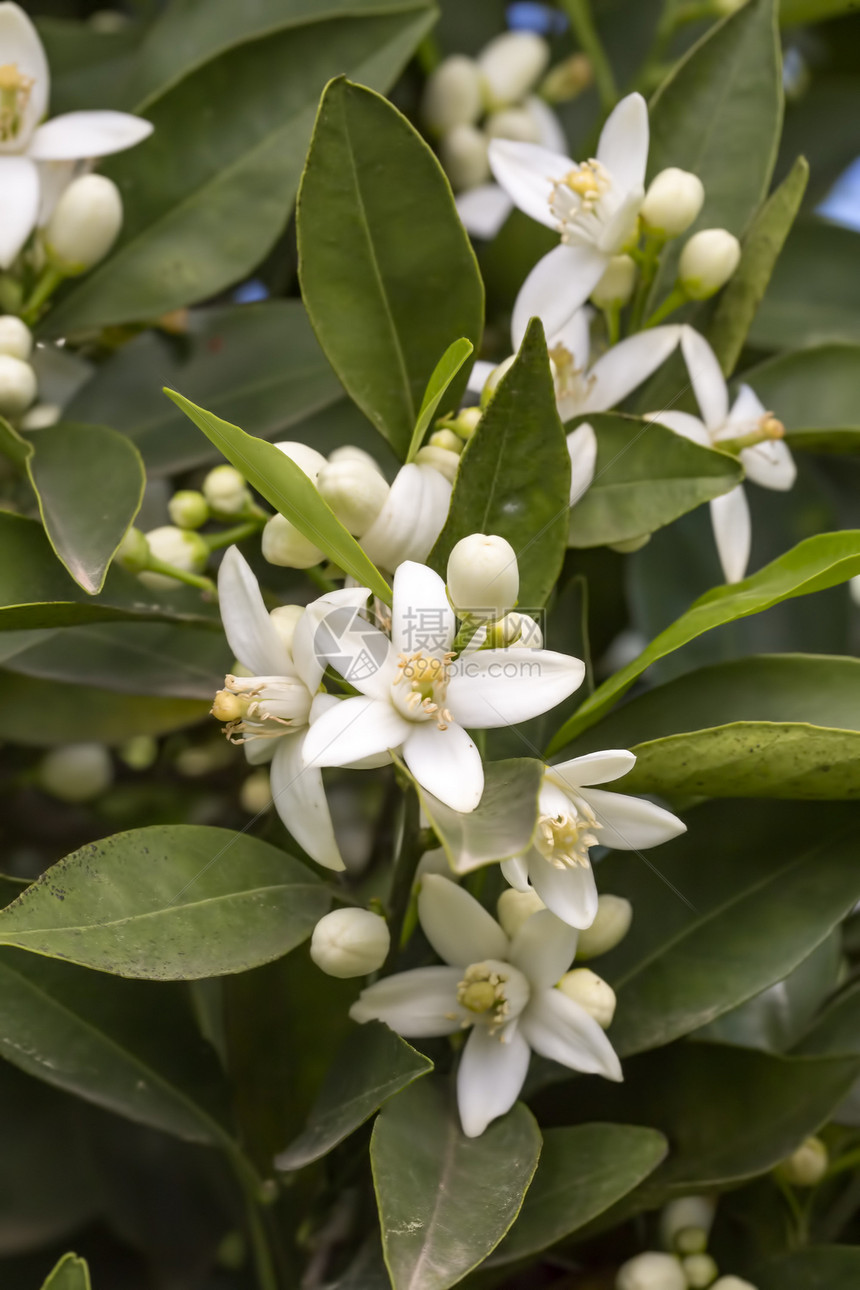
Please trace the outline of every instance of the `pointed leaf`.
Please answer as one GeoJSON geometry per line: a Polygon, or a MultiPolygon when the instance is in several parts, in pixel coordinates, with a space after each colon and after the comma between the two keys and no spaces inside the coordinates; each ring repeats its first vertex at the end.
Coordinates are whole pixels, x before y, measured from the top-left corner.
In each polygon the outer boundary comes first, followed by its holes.
{"type": "Polygon", "coordinates": [[[411,461],[421,446],[425,435],[430,426],[442,398],[456,375],[474,348],[473,343],[464,337],[451,344],[440,359],[429,380],[413,431],[406,460],[411,461]]]}
{"type": "Polygon", "coordinates": [[[85,1260],[70,1252],[62,1257],[43,1285],[42,1290],[91,1290],[91,1284],[88,1266],[85,1260]]]}
{"type": "Polygon", "coordinates": [[[750,331],[749,343],[765,350],[778,350],[816,345],[835,341],[860,342],[860,236],[857,231],[830,223],[820,218],[807,216],[798,220],[791,232],[750,331]]]}

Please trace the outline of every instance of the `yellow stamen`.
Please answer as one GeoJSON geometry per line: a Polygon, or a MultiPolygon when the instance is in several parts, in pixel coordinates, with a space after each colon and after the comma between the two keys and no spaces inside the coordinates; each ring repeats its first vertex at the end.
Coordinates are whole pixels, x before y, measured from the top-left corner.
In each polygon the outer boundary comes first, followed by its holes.
{"type": "Polygon", "coordinates": [[[0,142],[9,142],[17,136],[23,123],[23,116],[27,106],[34,83],[33,79],[23,74],[14,62],[0,65],[0,142]]]}

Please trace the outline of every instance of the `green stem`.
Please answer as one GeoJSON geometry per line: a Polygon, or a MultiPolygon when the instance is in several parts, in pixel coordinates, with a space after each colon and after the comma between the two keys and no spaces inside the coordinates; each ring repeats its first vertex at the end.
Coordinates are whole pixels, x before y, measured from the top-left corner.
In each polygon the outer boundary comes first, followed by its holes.
{"type": "Polygon", "coordinates": [[[658,267],[660,254],[663,244],[663,240],[651,235],[646,235],[645,243],[639,257],[640,273],[630,313],[629,335],[637,332],[641,327],[645,308],[658,267]]]}
{"type": "Polygon", "coordinates": [[[401,947],[401,940],[411,902],[416,869],[423,851],[422,842],[423,832],[420,827],[420,809],[416,791],[411,787],[405,790],[402,805],[402,810],[395,862],[388,902],[391,947],[382,971],[383,976],[390,972],[401,947]]]}
{"type": "Polygon", "coordinates": [[[573,31],[582,49],[590,60],[599,97],[604,111],[608,112],[617,102],[618,94],[613,72],[601,40],[593,20],[589,0],[562,0],[562,5],[567,14],[573,31]]]}
{"type": "Polygon", "coordinates": [[[279,1280],[263,1217],[260,1196],[260,1181],[254,1169],[239,1149],[233,1149],[228,1153],[245,1198],[248,1234],[253,1253],[257,1276],[258,1290],[280,1290],[279,1280]]]}
{"type": "Polygon", "coordinates": [[[36,321],[39,311],[57,288],[63,281],[65,276],[49,263],[43,270],[33,291],[21,310],[22,319],[29,325],[36,321]]]}
{"type": "Polygon", "coordinates": [[[620,332],[620,305],[613,305],[603,310],[607,331],[608,344],[611,347],[618,343],[620,332]]]}
{"type": "Polygon", "coordinates": [[[200,535],[208,547],[210,552],[215,551],[239,542],[258,533],[263,526],[265,521],[257,519],[252,519],[218,533],[200,535]]]}
{"type": "Polygon", "coordinates": [[[655,326],[681,306],[687,302],[688,297],[681,287],[676,285],[662,303],[648,318],[643,325],[643,329],[648,329],[655,326]]]}
{"type": "Polygon", "coordinates": [[[185,584],[205,591],[217,597],[217,591],[216,584],[209,578],[186,571],[160,560],[150,555],[146,570],[159,573],[185,584]]]}

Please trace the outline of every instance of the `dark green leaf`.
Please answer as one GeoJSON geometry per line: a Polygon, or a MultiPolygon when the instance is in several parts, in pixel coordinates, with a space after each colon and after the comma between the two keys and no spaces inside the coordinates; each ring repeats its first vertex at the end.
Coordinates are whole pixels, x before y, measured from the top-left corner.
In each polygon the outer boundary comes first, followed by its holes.
{"type": "MultiPolygon", "coordinates": [[[[432,151],[404,117],[379,95],[339,77],[328,86],[321,103],[299,196],[297,218],[302,294],[317,336],[348,392],[401,456],[407,455],[426,386],[440,356],[457,336],[479,343],[483,316],[483,286],[469,239],[456,214],[450,187],[432,151]]],[[[457,380],[450,395],[455,405],[465,380],[457,380]]]]}
{"type": "Polygon", "coordinates": [[[789,236],[749,335],[750,343],[765,349],[783,349],[822,344],[831,341],[860,342],[860,236],[857,232],[810,217],[798,221],[789,236]]]}
{"type": "Polygon", "coordinates": [[[754,1273],[757,1290],[854,1290],[860,1282],[860,1247],[841,1245],[806,1248],[778,1256],[756,1267],[754,1273]]]}
{"type": "Polygon", "coordinates": [[[20,469],[24,471],[32,451],[31,445],[21,437],[5,418],[0,417],[0,453],[20,469]]]}
{"type": "Polygon", "coordinates": [[[43,1285],[42,1290],[91,1290],[91,1285],[88,1266],[85,1260],[70,1252],[62,1257],[43,1285]]]}
{"type": "Polygon", "coordinates": [[[856,0],[780,0],[780,20],[783,25],[814,23],[848,14],[856,11],[856,0]]]}
{"type": "Polygon", "coordinates": [[[801,1055],[847,1055],[860,1056],[860,986],[856,981],[836,997],[807,1030],[796,1046],[796,1052],[801,1055]]]}
{"type": "Polygon", "coordinates": [[[857,452],[860,448],[860,410],[857,403],[857,374],[860,367],[860,344],[832,343],[778,356],[744,373],[743,379],[752,386],[761,399],[785,425],[787,442],[793,447],[815,451],[857,452]]]}
{"type": "Polygon", "coordinates": [[[450,345],[439,361],[428,382],[412,435],[406,460],[411,461],[420,447],[442,398],[463,364],[472,352],[474,347],[471,341],[461,338],[450,345]]]}

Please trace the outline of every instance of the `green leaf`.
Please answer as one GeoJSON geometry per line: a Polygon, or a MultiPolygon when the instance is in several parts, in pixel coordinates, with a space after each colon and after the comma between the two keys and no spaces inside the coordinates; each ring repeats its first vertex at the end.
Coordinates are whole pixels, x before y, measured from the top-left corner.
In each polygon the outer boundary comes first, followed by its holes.
{"type": "Polygon", "coordinates": [[[475,532],[501,535],[510,542],[517,554],[520,576],[519,604],[524,611],[542,607],[559,575],[567,543],[570,487],[570,461],[558,412],[541,321],[532,319],[515,362],[499,384],[493,398],[462,454],[446,522],[427,562],[444,576],[449,552],[461,538],[475,532]]]}
{"type": "Polygon", "coordinates": [[[296,1170],[324,1156],[353,1132],[395,1094],[434,1068],[431,1062],[382,1023],[372,1022],[352,1030],[332,1064],[307,1126],[300,1136],[275,1159],[277,1169],[287,1171],[296,1170]]]}
{"type": "Polygon", "coordinates": [[[528,1257],[563,1239],[593,1220],[641,1183],[667,1155],[668,1143],[662,1134],[652,1129],[610,1124],[588,1124],[545,1130],[538,1169],[513,1228],[489,1260],[491,1266],[528,1257]]]}
{"type": "Polygon", "coordinates": [[[785,425],[787,441],[791,447],[814,451],[857,452],[860,448],[860,412],[857,405],[857,373],[860,362],[860,344],[832,343],[777,356],[745,372],[743,378],[785,425]]]}
{"type": "Polygon", "coordinates": [[[425,435],[430,426],[441,399],[464,363],[474,349],[473,343],[464,337],[450,345],[443,355],[433,372],[428,383],[415,425],[406,458],[407,462],[411,461],[421,446],[425,435]]]}
{"type": "MultiPolygon", "coordinates": [[[[341,77],[329,83],[322,99],[298,199],[297,218],[300,276],[303,297],[319,341],[350,395],[402,457],[408,450],[432,366],[454,337],[465,337],[477,346],[483,322],[483,285],[469,239],[457,216],[450,187],[434,154],[406,119],[382,97],[341,77]]],[[[457,379],[451,397],[455,405],[465,381],[457,379]]]]}
{"type": "Polygon", "coordinates": [[[782,25],[817,23],[827,19],[839,17],[856,11],[856,0],[780,0],[780,21],[782,25]]]}
{"type": "Polygon", "coordinates": [[[88,1266],[85,1260],[72,1253],[63,1256],[43,1284],[42,1290],[91,1290],[91,1284],[88,1266]]]}
{"type": "MultiPolygon", "coordinates": [[[[335,22],[318,21],[315,11],[304,7],[304,21],[286,27],[282,6],[281,28],[264,40],[235,44],[236,21],[233,15],[233,45],[146,104],[145,117],[155,125],[153,135],[137,147],[112,159],[101,168],[118,184],[125,200],[125,221],[116,248],[106,260],[63,292],[43,322],[43,333],[58,336],[158,316],[167,311],[211,297],[246,276],[262,260],[285,228],[298,184],[319,95],[329,78],[346,70],[377,88],[386,89],[396,78],[430,24],[432,12],[423,6],[402,7],[400,12],[345,16],[335,22]]],[[[187,47],[177,45],[174,54],[184,62],[187,47]]]]}
{"type": "Polygon", "coordinates": [[[654,639],[638,657],[595,690],[550,742],[549,753],[565,747],[575,736],[592,725],[633,683],[650,665],[714,627],[761,612],[785,600],[838,585],[860,572],[860,531],[820,534],[809,538],[740,583],[715,587],[698,599],[684,615],[654,639]]]}
{"type": "Polygon", "coordinates": [[[763,301],[750,330],[749,343],[761,348],[774,350],[816,345],[834,341],[860,342],[860,234],[811,216],[798,220],[786,242],[763,301]]]}
{"type": "Polygon", "coordinates": [[[371,1141],[371,1161],[380,1217],[384,1254],[394,1290],[448,1290],[487,1257],[515,1221],[537,1165],[542,1141],[536,1121],[520,1102],[506,1116],[493,1122],[480,1138],[467,1138],[462,1134],[455,1109],[441,1086],[423,1078],[386,1104],[377,1119],[371,1141]]]}
{"type": "Polygon", "coordinates": [[[743,241],[741,259],[738,267],[719,297],[715,312],[706,330],[706,336],[720,363],[724,374],[728,377],[734,369],[787,237],[801,204],[809,177],[809,165],[804,157],[798,157],[790,172],[757,213],[743,241]]]}
{"type": "Polygon", "coordinates": [[[273,445],[252,436],[193,403],[175,391],[165,390],[169,397],[204,433],[257,491],[341,568],[390,604],[392,591],[358,543],[347,531],[321,496],[308,476],[288,457],[273,445]]]}
{"type": "Polygon", "coordinates": [[[283,955],[307,937],[330,903],[327,890],[298,860],[248,835],[215,828],[180,825],[136,829],[81,848],[53,866],[0,914],[0,942],[117,975],[154,980],[184,980],[240,972],[283,955]]]}
{"type": "Polygon", "coordinates": [[[832,1000],[797,1043],[795,1050],[798,1055],[845,1055],[860,1056],[860,983],[854,982],[832,1000]]]}
{"type": "Polygon", "coordinates": [[[32,451],[31,445],[23,439],[5,418],[0,417],[0,453],[21,470],[25,470],[32,451]]]}
{"type": "Polygon", "coordinates": [[[854,1290],[860,1282],[860,1249],[850,1244],[807,1248],[780,1255],[756,1266],[754,1273],[757,1290],[854,1290]]]}
{"type": "Polygon", "coordinates": [[[587,492],[570,511],[569,544],[575,547],[589,547],[628,541],[652,532],[707,501],[732,489],[743,477],[743,469],[734,457],[699,446],[657,423],[615,414],[598,414],[587,418],[596,431],[598,450],[594,479],[587,492]]]}

